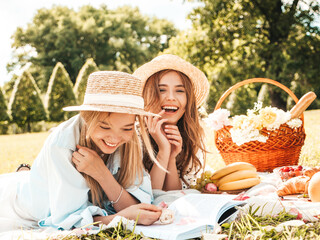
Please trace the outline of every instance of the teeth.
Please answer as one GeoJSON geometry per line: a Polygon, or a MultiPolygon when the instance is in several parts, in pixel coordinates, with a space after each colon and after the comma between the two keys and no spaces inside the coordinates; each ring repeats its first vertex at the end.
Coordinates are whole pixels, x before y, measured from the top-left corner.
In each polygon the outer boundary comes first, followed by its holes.
{"type": "Polygon", "coordinates": [[[118,144],[113,144],[109,143],[104,140],[104,141],[106,145],[112,147],[114,147],[118,144]]]}
{"type": "Polygon", "coordinates": [[[179,107],[171,106],[164,106],[163,109],[173,110],[177,110],[178,108],[179,107]]]}

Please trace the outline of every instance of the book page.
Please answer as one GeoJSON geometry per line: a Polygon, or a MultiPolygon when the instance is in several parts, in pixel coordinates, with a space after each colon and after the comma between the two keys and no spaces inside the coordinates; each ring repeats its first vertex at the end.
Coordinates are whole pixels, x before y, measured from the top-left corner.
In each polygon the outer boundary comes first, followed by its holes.
{"type": "Polygon", "coordinates": [[[237,196],[235,195],[207,194],[188,194],[174,201],[168,208],[175,212],[175,218],[173,224],[163,225],[156,223],[150,226],[136,226],[135,232],[140,233],[142,232],[145,236],[162,239],[184,239],[193,238],[201,236],[201,233],[210,232],[213,228],[217,220],[223,213],[231,207],[239,204],[240,203],[231,201],[237,196]],[[225,209],[222,212],[221,209],[225,209]]]}
{"type": "Polygon", "coordinates": [[[243,202],[236,201],[232,201],[237,195],[211,194],[190,194],[178,199],[171,204],[168,208],[175,211],[177,215],[181,215],[179,216],[207,219],[212,225],[212,221],[217,222],[222,214],[229,209],[234,206],[241,204],[243,202]]]}

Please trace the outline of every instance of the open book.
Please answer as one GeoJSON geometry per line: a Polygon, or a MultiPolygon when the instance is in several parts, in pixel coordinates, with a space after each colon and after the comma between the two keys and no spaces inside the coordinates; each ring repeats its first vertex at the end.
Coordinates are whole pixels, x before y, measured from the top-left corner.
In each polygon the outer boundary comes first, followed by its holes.
{"type": "Polygon", "coordinates": [[[202,233],[210,232],[214,227],[216,223],[221,224],[229,219],[234,214],[238,211],[235,207],[245,204],[243,201],[232,201],[237,195],[207,194],[188,194],[174,201],[168,208],[173,210],[175,213],[175,218],[173,223],[166,225],[162,225],[156,223],[150,226],[136,226],[135,233],[140,234],[142,233],[144,236],[161,239],[187,239],[200,237],[202,233]]]}

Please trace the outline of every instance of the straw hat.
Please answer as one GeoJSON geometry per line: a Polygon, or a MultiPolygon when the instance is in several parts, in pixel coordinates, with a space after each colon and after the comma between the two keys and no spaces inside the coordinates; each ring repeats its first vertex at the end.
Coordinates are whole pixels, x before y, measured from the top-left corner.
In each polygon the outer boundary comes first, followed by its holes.
{"type": "Polygon", "coordinates": [[[144,101],[142,97],[142,81],[138,78],[126,73],[114,71],[99,71],[90,74],[88,78],[86,91],[83,104],[79,106],[71,106],[63,108],[64,111],[88,111],[111,112],[134,114],[152,116],[157,116],[159,115],[144,111],[144,101]]]}
{"type": "Polygon", "coordinates": [[[157,57],[145,64],[138,68],[133,74],[136,77],[141,78],[144,84],[148,79],[150,77],[157,72],[164,70],[170,69],[182,72],[187,76],[188,76],[192,83],[194,88],[194,92],[196,99],[196,104],[198,108],[201,105],[207,97],[209,92],[209,88],[210,88],[208,80],[203,72],[194,66],[190,63],[175,55],[168,54],[164,54],[157,57]]]}

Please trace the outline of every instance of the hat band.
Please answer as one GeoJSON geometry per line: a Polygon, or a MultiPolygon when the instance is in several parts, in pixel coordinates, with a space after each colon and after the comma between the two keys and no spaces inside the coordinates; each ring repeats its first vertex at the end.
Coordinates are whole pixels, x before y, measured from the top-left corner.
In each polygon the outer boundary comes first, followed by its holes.
{"type": "Polygon", "coordinates": [[[87,104],[91,104],[96,105],[100,104],[105,105],[109,105],[123,107],[130,107],[144,109],[144,101],[142,97],[133,95],[117,94],[85,94],[84,101],[83,105],[87,104]]]}

